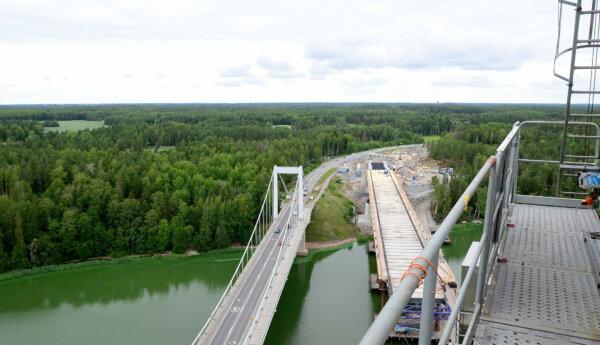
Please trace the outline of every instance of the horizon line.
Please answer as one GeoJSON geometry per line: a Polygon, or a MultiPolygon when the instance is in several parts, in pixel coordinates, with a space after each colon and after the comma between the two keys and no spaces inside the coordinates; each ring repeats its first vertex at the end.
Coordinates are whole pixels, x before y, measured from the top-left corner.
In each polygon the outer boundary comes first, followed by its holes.
{"type": "MultiPolygon", "coordinates": [[[[268,101],[264,102],[117,102],[111,103],[107,102],[93,103],[0,103],[0,107],[25,107],[29,106],[38,107],[69,106],[118,106],[163,105],[362,105],[366,104],[379,105],[448,105],[512,105],[516,106],[521,105],[564,106],[564,103],[544,102],[469,102],[465,101],[447,102],[416,102],[404,101],[390,102],[368,101],[358,101],[354,102],[342,101],[283,101],[279,102],[275,101],[268,101]]],[[[586,105],[586,103],[574,103],[574,105],[586,105]]]]}

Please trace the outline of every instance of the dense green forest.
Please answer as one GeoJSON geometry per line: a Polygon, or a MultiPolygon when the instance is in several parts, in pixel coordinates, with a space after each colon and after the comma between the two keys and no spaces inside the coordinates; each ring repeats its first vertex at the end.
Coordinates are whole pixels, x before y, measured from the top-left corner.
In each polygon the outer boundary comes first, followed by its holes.
{"type": "MultiPolygon", "coordinates": [[[[466,177],[474,172],[479,161],[490,154],[514,121],[525,119],[543,119],[561,116],[561,107],[518,105],[314,104],[183,105],[0,106],[0,272],[98,257],[188,250],[206,251],[246,241],[268,182],[273,165],[303,165],[307,171],[317,166],[325,158],[382,146],[422,142],[423,135],[445,135],[432,148],[432,154],[457,166],[464,164],[460,172],[466,177]],[[45,132],[43,126],[57,126],[59,120],[104,120],[107,127],[90,130],[59,132],[45,132]]],[[[463,187],[462,179],[453,179],[449,189],[454,193],[463,187]]],[[[536,172],[531,178],[536,181],[541,178],[536,172]]]]}
{"type": "MultiPolygon", "coordinates": [[[[440,222],[454,205],[475,175],[481,168],[488,157],[494,154],[498,146],[510,131],[512,126],[508,123],[489,122],[476,125],[459,124],[451,131],[430,145],[430,153],[431,157],[442,162],[447,166],[455,168],[455,175],[448,181],[444,183],[436,178],[433,182],[436,204],[435,219],[440,222]]],[[[538,125],[529,127],[525,127],[521,130],[520,151],[520,157],[539,160],[558,160],[560,156],[560,150],[562,138],[562,126],[548,125],[538,125]]],[[[523,162],[519,164],[518,193],[529,195],[555,196],[558,176],[557,165],[548,163],[542,164],[523,162]]],[[[468,220],[483,218],[485,211],[485,205],[487,190],[487,181],[485,181],[472,199],[461,219],[468,220]]],[[[581,142],[570,142],[569,152],[576,154],[590,153],[591,147],[586,147],[581,142]]],[[[579,191],[575,179],[563,179],[561,189],[569,191],[579,191]]]]}

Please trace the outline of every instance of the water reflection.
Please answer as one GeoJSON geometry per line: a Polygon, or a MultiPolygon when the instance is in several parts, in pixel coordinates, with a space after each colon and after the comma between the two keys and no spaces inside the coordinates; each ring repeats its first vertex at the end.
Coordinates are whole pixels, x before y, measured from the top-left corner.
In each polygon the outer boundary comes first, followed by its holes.
{"type": "Polygon", "coordinates": [[[297,259],[291,269],[279,303],[278,304],[276,314],[271,324],[265,343],[266,345],[273,344],[288,344],[293,333],[292,330],[298,329],[298,323],[301,317],[309,288],[314,267],[318,262],[323,260],[336,252],[335,250],[322,250],[324,251],[313,252],[310,257],[297,259]]]}
{"type": "Polygon", "coordinates": [[[176,259],[162,258],[147,259],[131,262],[76,268],[63,271],[39,274],[0,282],[0,313],[27,311],[31,310],[56,308],[64,304],[69,304],[76,307],[97,303],[105,305],[117,301],[135,301],[146,295],[152,296],[166,294],[171,289],[187,288],[194,283],[201,283],[208,291],[221,290],[227,284],[231,273],[235,268],[237,253],[176,259]]]}
{"type": "Polygon", "coordinates": [[[458,230],[451,230],[450,237],[452,240],[452,244],[442,246],[443,253],[445,258],[455,275],[458,282],[462,282],[461,269],[462,262],[473,241],[478,241],[482,234],[482,228],[479,226],[475,226],[471,227],[465,227],[458,230]]]}
{"type": "Polygon", "coordinates": [[[293,266],[268,334],[265,344],[326,344],[331,345],[340,344],[357,343],[371,323],[373,312],[368,282],[369,272],[369,262],[367,255],[366,246],[355,244],[340,250],[319,252],[308,260],[298,262],[293,266]]]}

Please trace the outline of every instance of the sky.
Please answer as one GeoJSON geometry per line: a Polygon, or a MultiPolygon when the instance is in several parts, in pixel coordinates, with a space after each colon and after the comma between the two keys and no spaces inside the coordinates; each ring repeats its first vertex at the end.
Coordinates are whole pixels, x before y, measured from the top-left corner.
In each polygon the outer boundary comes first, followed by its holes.
{"type": "Polygon", "coordinates": [[[331,102],[456,102],[565,103],[566,84],[553,76],[552,71],[557,32],[557,0],[488,0],[368,1],[340,0],[265,1],[199,0],[3,0],[0,9],[0,104],[96,103],[331,102]]]}

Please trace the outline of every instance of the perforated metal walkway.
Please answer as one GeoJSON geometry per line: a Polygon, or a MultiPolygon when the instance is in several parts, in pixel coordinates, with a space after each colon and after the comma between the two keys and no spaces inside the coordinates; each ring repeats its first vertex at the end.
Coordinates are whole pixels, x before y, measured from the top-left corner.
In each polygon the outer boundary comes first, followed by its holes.
{"type": "Polygon", "coordinates": [[[506,228],[505,242],[501,246],[499,257],[506,257],[509,262],[496,264],[493,281],[490,287],[475,339],[475,344],[600,344],[600,297],[587,253],[584,240],[585,233],[600,231],[600,222],[594,210],[545,206],[514,204],[509,219],[515,226],[506,228]]]}

